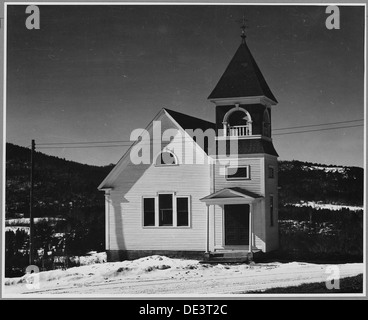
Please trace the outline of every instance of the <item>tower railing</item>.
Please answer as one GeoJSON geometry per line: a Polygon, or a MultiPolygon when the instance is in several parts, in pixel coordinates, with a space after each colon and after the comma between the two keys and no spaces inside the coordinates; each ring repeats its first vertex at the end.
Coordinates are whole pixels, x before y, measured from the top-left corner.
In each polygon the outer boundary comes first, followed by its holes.
{"type": "Polygon", "coordinates": [[[239,125],[237,126],[228,126],[226,131],[226,135],[232,137],[239,137],[248,136],[252,134],[251,131],[251,129],[249,125],[239,125]]]}

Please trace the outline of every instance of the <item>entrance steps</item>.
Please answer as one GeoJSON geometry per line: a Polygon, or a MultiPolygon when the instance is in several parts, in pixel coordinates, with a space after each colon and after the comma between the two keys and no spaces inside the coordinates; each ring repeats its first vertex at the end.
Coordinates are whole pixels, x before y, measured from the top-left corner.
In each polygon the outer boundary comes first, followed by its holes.
{"type": "Polygon", "coordinates": [[[204,260],[200,262],[203,263],[209,263],[213,264],[220,263],[249,263],[253,261],[258,252],[262,252],[259,250],[254,250],[252,254],[247,250],[217,250],[209,253],[205,253],[204,258],[204,260]]]}

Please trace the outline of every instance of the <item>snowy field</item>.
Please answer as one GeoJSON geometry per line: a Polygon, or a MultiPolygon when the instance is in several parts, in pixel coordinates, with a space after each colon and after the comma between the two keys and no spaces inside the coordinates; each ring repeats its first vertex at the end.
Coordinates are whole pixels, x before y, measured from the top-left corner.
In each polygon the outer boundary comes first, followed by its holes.
{"type": "MultiPolygon", "coordinates": [[[[8,226],[29,226],[30,222],[30,218],[17,218],[13,219],[6,219],[5,223],[7,227],[8,226]]],[[[54,223],[54,224],[59,221],[63,221],[65,219],[60,218],[50,217],[44,217],[42,218],[34,218],[34,223],[36,224],[41,222],[45,222],[54,223]]]]}
{"type": "Polygon", "coordinates": [[[289,203],[285,205],[288,205],[298,207],[310,207],[318,210],[319,209],[325,209],[333,211],[337,211],[343,209],[343,208],[348,209],[352,211],[358,211],[363,210],[363,207],[357,206],[340,205],[328,204],[318,202],[308,201],[304,202],[304,201],[299,202],[301,203],[294,203],[296,204],[289,203]]]}
{"type": "Polygon", "coordinates": [[[5,227],[5,232],[12,231],[10,232],[16,233],[19,229],[19,231],[23,231],[27,234],[31,233],[30,232],[29,227],[17,226],[9,226],[5,227]]]}
{"type": "MultiPolygon", "coordinates": [[[[171,259],[164,256],[156,255],[131,261],[93,264],[64,270],[57,270],[42,272],[38,274],[27,275],[20,278],[6,278],[3,293],[5,297],[33,297],[49,295],[67,295],[71,297],[90,296],[114,296],[175,295],[191,296],[202,295],[211,295],[211,296],[243,293],[247,291],[263,290],[275,287],[286,287],[309,283],[326,281],[329,275],[328,270],[329,265],[320,265],[295,262],[283,264],[277,262],[272,263],[249,265],[244,264],[238,265],[213,265],[201,264],[196,260],[171,259]],[[27,288],[32,283],[39,283],[39,287],[31,289],[27,288]]],[[[363,263],[338,265],[341,278],[353,276],[363,273],[363,263]]]]}

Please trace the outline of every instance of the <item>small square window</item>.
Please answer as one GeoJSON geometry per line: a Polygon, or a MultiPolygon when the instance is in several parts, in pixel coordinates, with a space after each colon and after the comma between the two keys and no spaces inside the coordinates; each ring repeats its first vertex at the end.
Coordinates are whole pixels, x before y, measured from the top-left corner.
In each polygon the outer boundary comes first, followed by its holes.
{"type": "Polygon", "coordinates": [[[227,167],[226,168],[226,179],[229,180],[242,180],[249,179],[250,177],[250,167],[248,166],[229,166],[227,167]]]}

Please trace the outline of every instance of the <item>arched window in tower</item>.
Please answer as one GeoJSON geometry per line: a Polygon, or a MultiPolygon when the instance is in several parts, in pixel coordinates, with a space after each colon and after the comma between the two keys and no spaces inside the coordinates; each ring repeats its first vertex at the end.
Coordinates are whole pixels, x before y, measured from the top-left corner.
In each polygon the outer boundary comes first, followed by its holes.
{"type": "Polygon", "coordinates": [[[162,166],[173,165],[177,165],[178,163],[176,156],[171,152],[169,151],[163,151],[157,156],[155,164],[157,165],[155,166],[162,166]]]}
{"type": "Polygon", "coordinates": [[[271,137],[271,123],[269,113],[267,109],[264,111],[263,120],[263,135],[267,137],[271,137]]]}
{"type": "Polygon", "coordinates": [[[239,137],[252,135],[252,120],[250,115],[248,111],[238,106],[228,111],[225,115],[223,123],[224,127],[224,135],[226,136],[239,137]]]}

